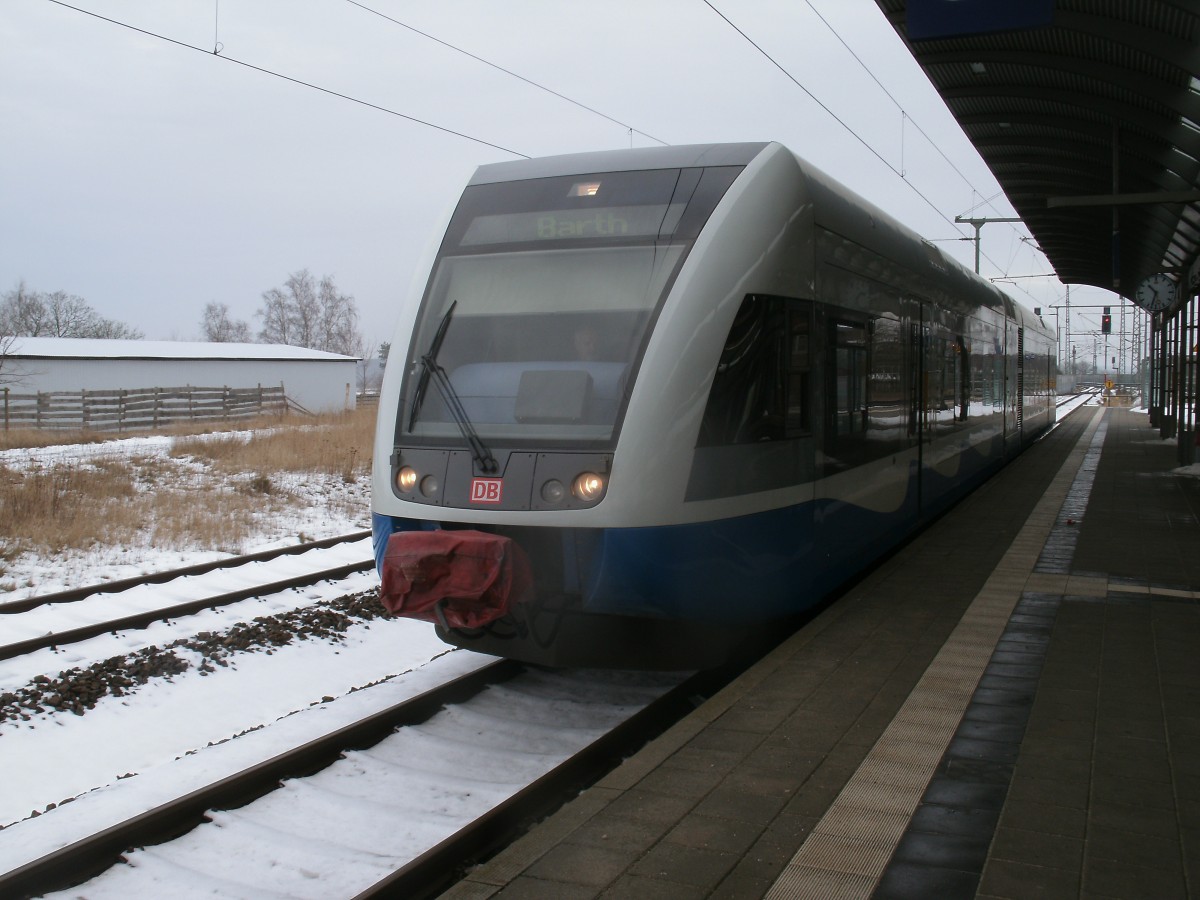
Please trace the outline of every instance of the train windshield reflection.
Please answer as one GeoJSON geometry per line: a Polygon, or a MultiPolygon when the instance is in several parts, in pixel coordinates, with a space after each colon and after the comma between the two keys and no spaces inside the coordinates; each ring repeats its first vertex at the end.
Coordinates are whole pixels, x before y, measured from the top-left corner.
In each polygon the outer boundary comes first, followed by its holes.
{"type": "MultiPolygon", "coordinates": [[[[647,245],[601,246],[444,256],[437,267],[413,347],[428,348],[451,303],[455,307],[436,354],[473,426],[485,440],[531,439],[611,442],[650,319],[684,254],[685,244],[656,243],[647,245]]],[[[413,413],[413,389],[401,420],[409,424],[411,436],[441,439],[459,434],[454,420],[441,398],[427,394],[413,413]]]]}

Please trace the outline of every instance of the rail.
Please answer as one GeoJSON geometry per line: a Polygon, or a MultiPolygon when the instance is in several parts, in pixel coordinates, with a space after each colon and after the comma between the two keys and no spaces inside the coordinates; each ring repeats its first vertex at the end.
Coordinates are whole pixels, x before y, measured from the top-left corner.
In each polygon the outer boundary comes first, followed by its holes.
{"type": "MultiPolygon", "coordinates": [[[[103,620],[60,631],[51,631],[29,638],[0,645],[0,660],[9,659],[39,650],[53,648],[85,640],[122,629],[144,628],[155,622],[226,606],[250,598],[346,577],[373,568],[374,560],[368,559],[305,573],[267,583],[254,584],[248,587],[103,620]]],[[[76,602],[98,594],[110,594],[147,584],[163,583],[182,576],[202,574],[221,569],[234,568],[248,563],[269,561],[280,557],[333,546],[369,536],[369,532],[358,532],[353,534],[285,548],[112,582],[0,605],[0,614],[16,615],[48,604],[76,602]]]]}
{"type": "Polygon", "coordinates": [[[0,615],[25,612],[45,605],[78,601],[98,593],[112,593],[147,584],[164,583],[181,577],[198,575],[221,569],[234,568],[248,563],[269,561],[283,556],[300,554],[315,549],[323,549],[371,537],[371,531],[364,530],[343,535],[240,556],[230,557],[180,568],[155,572],[124,579],[120,579],[14,601],[0,602],[0,615]]]}
{"type": "Polygon", "coordinates": [[[308,775],[334,762],[346,750],[375,744],[399,727],[424,721],[448,703],[460,702],[475,695],[489,685],[511,678],[522,670],[518,665],[504,660],[478,670],[314,740],[62,848],[0,876],[0,897],[36,896],[75,885],[111,866],[130,847],[156,843],[183,833],[200,823],[208,809],[238,807],[273,790],[283,779],[308,775]]]}
{"type": "MultiPolygon", "coordinates": [[[[513,661],[498,661],[256,764],[46,854],[0,876],[0,896],[32,896],[77,885],[115,864],[130,848],[167,842],[201,824],[209,811],[241,807],[271,792],[284,780],[313,774],[332,764],[347,751],[372,747],[400,728],[424,723],[450,705],[474,702],[489,687],[506,681],[519,682],[528,670],[513,661]]],[[[523,788],[361,893],[357,897],[431,898],[451,884],[464,866],[487,857],[516,839],[533,822],[543,818],[693,709],[697,700],[711,696],[744,668],[745,660],[738,667],[699,673],[685,677],[523,788]]]]}

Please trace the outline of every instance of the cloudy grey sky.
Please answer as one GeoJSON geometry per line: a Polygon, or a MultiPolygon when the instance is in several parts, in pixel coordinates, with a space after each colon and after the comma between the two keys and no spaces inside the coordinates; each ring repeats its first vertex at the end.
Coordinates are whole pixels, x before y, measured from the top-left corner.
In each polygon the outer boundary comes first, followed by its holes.
{"type": "MultiPolygon", "coordinates": [[[[364,332],[371,343],[389,339],[419,257],[476,165],[515,158],[621,147],[718,141],[779,140],[971,266],[974,250],[955,214],[1013,215],[993,179],[872,0],[702,0],[438,0],[71,0],[72,5],[178,42],[156,38],[45,0],[5,0],[0,15],[0,116],[5,132],[0,161],[0,293],[23,279],[32,289],[80,294],[103,315],[135,325],[150,338],[197,339],[203,305],[222,301],[257,332],[261,294],[301,268],[330,276],[358,302],[364,332]],[[411,31],[417,28],[604,114],[590,112],[411,31]],[[263,73],[235,60],[353,97],[357,103],[263,73]],[[476,138],[478,142],[417,123],[407,116],[476,138]],[[713,6],[776,62],[749,43],[713,6]]],[[[984,276],[1024,275],[1051,271],[1019,225],[984,228],[984,276]]],[[[1058,280],[1021,278],[1009,290],[1026,306],[1051,305],[1064,295],[1058,280]]],[[[1072,302],[1104,302],[1113,296],[1093,289],[1072,290],[1072,302]]]]}

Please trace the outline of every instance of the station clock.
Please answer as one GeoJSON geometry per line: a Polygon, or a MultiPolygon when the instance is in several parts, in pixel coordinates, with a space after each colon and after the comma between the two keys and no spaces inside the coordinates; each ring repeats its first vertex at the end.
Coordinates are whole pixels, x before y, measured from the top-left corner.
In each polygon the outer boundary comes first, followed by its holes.
{"type": "Polygon", "coordinates": [[[1149,276],[1142,281],[1136,289],[1135,300],[1141,308],[1152,313],[1165,311],[1173,305],[1176,297],[1176,283],[1166,273],[1158,273],[1149,276]]]}

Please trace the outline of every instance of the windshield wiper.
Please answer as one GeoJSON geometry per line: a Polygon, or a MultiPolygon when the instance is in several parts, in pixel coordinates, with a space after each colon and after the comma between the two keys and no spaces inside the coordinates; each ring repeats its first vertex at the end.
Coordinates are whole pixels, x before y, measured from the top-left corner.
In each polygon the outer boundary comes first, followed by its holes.
{"type": "Polygon", "coordinates": [[[457,301],[452,301],[446,311],[425,354],[421,357],[422,367],[413,397],[412,407],[408,423],[408,431],[412,431],[420,409],[431,371],[427,361],[436,358],[446,334],[452,316],[456,306],[457,301]]]}
{"type": "Polygon", "coordinates": [[[484,474],[492,474],[498,471],[498,465],[494,457],[478,436],[444,368],[438,363],[436,358],[447,332],[457,301],[452,301],[442,319],[426,353],[420,357],[422,368],[414,394],[408,429],[412,432],[430,377],[446,405],[451,415],[470,448],[474,459],[484,474]]]}
{"type": "Polygon", "coordinates": [[[498,470],[498,464],[490,451],[478,436],[445,370],[430,354],[422,358],[425,373],[432,375],[435,385],[471,450],[474,459],[484,474],[495,474],[498,470]]]}

